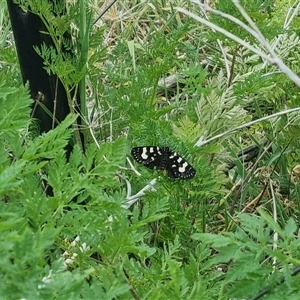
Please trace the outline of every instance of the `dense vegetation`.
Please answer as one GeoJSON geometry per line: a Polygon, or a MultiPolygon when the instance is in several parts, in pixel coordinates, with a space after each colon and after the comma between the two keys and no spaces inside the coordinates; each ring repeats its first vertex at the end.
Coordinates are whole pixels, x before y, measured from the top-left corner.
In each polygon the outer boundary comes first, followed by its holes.
{"type": "Polygon", "coordinates": [[[81,93],[82,127],[73,126],[77,117],[73,113],[54,129],[42,135],[38,134],[38,121],[30,118],[32,101],[27,87],[22,85],[6,4],[2,0],[0,18],[0,141],[0,249],[1,299],[242,299],[253,297],[268,286],[268,292],[263,299],[299,299],[300,278],[297,274],[300,258],[298,234],[300,211],[299,165],[300,125],[300,79],[296,74],[300,73],[299,5],[290,6],[290,1],[240,1],[220,1],[205,8],[200,1],[117,1],[96,24],[89,24],[110,1],[88,1],[84,7],[81,1],[67,1],[67,13],[64,18],[54,18],[52,8],[43,1],[20,1],[24,9],[29,9],[45,21],[57,45],[65,43],[60,38],[66,29],[71,31],[75,58],[59,55],[59,49],[36,49],[45,60],[45,68],[58,76],[67,85],[86,85],[86,93],[81,93]],[[191,180],[169,179],[166,174],[137,165],[130,155],[131,147],[145,145],[168,146],[182,155],[198,172],[191,180]],[[259,151],[253,159],[249,160],[238,152],[252,145],[259,151]],[[83,133],[85,152],[75,136],[79,129],[83,133]],[[73,140],[73,150],[69,158],[65,155],[65,146],[73,140]],[[175,79],[170,86],[164,83],[171,74],[175,79]],[[49,185],[53,189],[52,196],[45,192],[49,185]]]}

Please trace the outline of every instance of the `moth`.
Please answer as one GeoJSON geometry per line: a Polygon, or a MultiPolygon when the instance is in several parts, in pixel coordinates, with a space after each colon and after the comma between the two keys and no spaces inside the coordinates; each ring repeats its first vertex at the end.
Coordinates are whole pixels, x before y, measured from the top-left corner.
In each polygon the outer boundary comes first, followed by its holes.
{"type": "Polygon", "coordinates": [[[139,163],[151,169],[166,170],[168,177],[173,178],[186,179],[190,179],[194,177],[196,173],[196,171],[184,158],[174,151],[173,151],[168,147],[146,146],[140,147],[135,147],[131,149],[131,153],[134,159],[139,163]]]}

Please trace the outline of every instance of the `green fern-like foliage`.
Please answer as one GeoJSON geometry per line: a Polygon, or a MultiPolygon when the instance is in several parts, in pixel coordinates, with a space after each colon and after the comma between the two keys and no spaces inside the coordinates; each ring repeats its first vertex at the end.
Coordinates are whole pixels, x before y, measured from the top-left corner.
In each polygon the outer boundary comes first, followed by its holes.
{"type": "Polygon", "coordinates": [[[33,298],[37,295],[42,299],[59,295],[63,297],[72,297],[81,290],[83,295],[94,298],[106,294],[106,289],[112,289],[111,298],[121,294],[128,294],[129,287],[123,276],[123,271],[115,267],[114,259],[126,256],[129,251],[139,256],[147,258],[155,252],[144,244],[145,224],[156,221],[164,217],[163,213],[166,209],[166,202],[157,203],[146,209],[145,217],[141,222],[136,211],[133,222],[135,229],[131,227],[128,221],[128,211],[121,207],[126,196],[116,175],[120,165],[124,164],[127,146],[126,140],[121,138],[97,148],[92,144],[83,154],[77,145],[67,160],[64,149],[72,133],[71,125],[76,117],[70,116],[53,130],[33,140],[22,138],[28,129],[30,107],[31,101],[25,88],[12,88],[2,77],[3,99],[2,97],[3,116],[1,124],[2,139],[4,147],[2,147],[0,181],[2,235],[0,240],[2,272],[5,282],[1,292],[1,297],[33,298]],[[62,253],[66,252],[82,253],[79,246],[74,245],[74,234],[79,236],[89,245],[82,265],[82,257],[76,261],[62,253]],[[93,273],[113,276],[117,275],[119,279],[116,283],[97,280],[92,284],[93,288],[89,290],[86,278],[93,273]],[[98,253],[106,263],[112,265],[105,270],[90,257],[93,253],[98,253]],[[14,116],[15,124],[11,126],[10,115],[14,116]],[[51,187],[51,196],[46,196],[46,190],[51,187]],[[86,258],[89,262],[89,271],[83,266],[87,263],[86,258]],[[16,281],[25,283],[16,285],[16,281]],[[67,284],[67,289],[61,288],[67,284]]]}
{"type": "MultiPolygon", "coordinates": [[[[1,299],[78,299],[228,299],[254,297],[262,288],[269,287],[269,299],[278,294],[281,299],[297,297],[299,279],[290,272],[300,262],[296,233],[299,216],[299,181],[297,173],[299,161],[299,113],[289,114],[233,131],[238,126],[285,109],[299,106],[298,87],[274,65],[267,64],[255,53],[177,12],[174,6],[184,6],[178,1],[153,1],[131,19],[110,22],[110,18],[103,19],[103,25],[91,27],[91,11],[83,8],[83,2],[66,2],[68,12],[64,18],[57,17],[64,12],[63,5],[50,6],[48,1],[19,1],[23,6],[43,19],[54,42],[54,48],[39,47],[35,49],[44,60],[47,72],[57,74],[65,86],[82,87],[82,131],[85,135],[85,152],[76,143],[68,158],[64,149],[78,128],[72,126],[78,116],[71,115],[52,131],[37,137],[35,120],[30,120],[31,103],[26,88],[13,84],[20,79],[16,72],[0,76],[1,95],[0,128],[1,134],[0,163],[0,231],[0,270],[3,286],[0,290],[1,299]],[[146,145],[167,146],[181,155],[196,169],[196,177],[185,181],[168,178],[165,173],[136,164],[130,156],[130,147],[146,145]],[[238,153],[253,143],[258,147],[260,158],[249,162],[238,153]],[[195,147],[196,142],[203,141],[229,130],[233,132],[200,147],[195,147]],[[178,79],[172,87],[161,86],[161,80],[171,74],[178,79]],[[137,193],[139,201],[128,210],[125,202],[137,193]],[[68,31],[74,39],[66,40],[61,36],[68,31]],[[60,52],[62,47],[72,52],[75,56],[60,52]],[[228,163],[233,161],[235,167],[228,171],[228,163]],[[110,42],[108,36],[116,34],[110,42]],[[156,184],[149,189],[149,182],[156,184]],[[256,210],[261,205],[265,210],[256,210]],[[273,238],[275,231],[279,238],[273,238]]],[[[298,60],[299,43],[296,17],[288,29],[284,29],[285,16],[279,8],[288,9],[289,1],[262,1],[242,1],[245,8],[280,57],[295,73],[299,73],[298,60]]],[[[224,18],[208,13],[209,20],[237,35],[262,51],[267,51],[254,37],[224,18]]],[[[240,14],[231,1],[219,1],[214,7],[241,19],[240,14]]],[[[132,1],[128,13],[140,7],[140,3],[132,1]]],[[[9,63],[17,61],[0,49],[9,63]]],[[[199,11],[191,4],[184,4],[194,11],[199,11]]],[[[70,104],[74,104],[70,92],[67,88],[70,104]]],[[[113,9],[127,6],[126,1],[113,9]]]]}
{"type": "Polygon", "coordinates": [[[218,253],[212,256],[211,263],[218,265],[225,263],[231,263],[232,265],[226,274],[225,282],[233,287],[228,289],[227,296],[237,298],[253,297],[259,294],[260,291],[267,287],[271,290],[267,295],[266,299],[271,299],[279,294],[281,299],[288,299],[288,297],[295,297],[299,292],[299,279],[291,276],[290,262],[297,263],[299,258],[295,251],[299,244],[294,234],[297,227],[294,219],[289,219],[283,228],[279,227],[266,212],[261,211],[261,217],[255,216],[241,215],[236,233],[226,233],[223,235],[201,234],[194,234],[193,239],[200,240],[213,248],[218,253]],[[278,232],[280,237],[278,241],[272,240],[271,235],[272,230],[278,232]],[[287,281],[282,287],[277,287],[283,275],[287,281]],[[272,262],[276,262],[276,264],[272,266],[272,262]],[[252,261],[251,265],[246,262],[252,261]],[[266,255],[270,258],[266,260],[266,255]],[[276,242],[276,247],[273,246],[276,242]]]}

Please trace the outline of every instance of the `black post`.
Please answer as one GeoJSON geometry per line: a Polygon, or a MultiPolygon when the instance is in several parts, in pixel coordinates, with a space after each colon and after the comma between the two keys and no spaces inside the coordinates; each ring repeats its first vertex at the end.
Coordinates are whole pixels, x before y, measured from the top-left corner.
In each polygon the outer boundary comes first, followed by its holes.
{"type": "MultiPolygon", "coordinates": [[[[43,43],[47,46],[54,46],[53,42],[49,35],[42,33],[47,31],[40,18],[32,13],[23,11],[20,7],[11,0],[7,0],[7,3],[19,61],[22,77],[24,83],[29,82],[29,85],[32,98],[43,103],[45,105],[52,115],[51,117],[40,105],[34,105],[33,113],[33,117],[40,121],[40,132],[47,132],[53,128],[53,116],[60,122],[68,115],[70,111],[65,90],[59,78],[55,75],[49,75],[43,67],[43,60],[36,52],[33,47],[36,46],[40,47],[43,43]]],[[[54,127],[57,125],[54,121],[54,127]]]]}

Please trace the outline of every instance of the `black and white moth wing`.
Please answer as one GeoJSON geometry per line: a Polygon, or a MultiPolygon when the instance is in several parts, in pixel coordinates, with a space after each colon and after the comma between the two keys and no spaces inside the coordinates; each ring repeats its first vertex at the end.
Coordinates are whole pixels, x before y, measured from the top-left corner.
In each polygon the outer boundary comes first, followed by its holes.
{"type": "Polygon", "coordinates": [[[189,179],[193,178],[196,174],[196,170],[182,157],[175,152],[174,152],[170,150],[168,156],[169,158],[167,168],[166,166],[167,173],[170,178],[189,179]]]}
{"type": "Polygon", "coordinates": [[[131,154],[138,163],[142,164],[151,169],[155,168],[155,167],[159,168],[159,167],[162,163],[163,158],[163,154],[160,148],[161,147],[149,146],[145,146],[143,147],[135,147],[131,149],[131,154]]]}
{"type": "Polygon", "coordinates": [[[196,173],[195,169],[182,157],[175,152],[166,147],[148,146],[138,147],[132,148],[131,153],[135,160],[139,163],[151,169],[155,168],[161,170],[166,170],[168,177],[173,178],[185,179],[189,179],[194,177],[196,173]]]}

